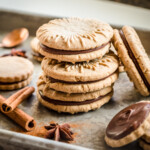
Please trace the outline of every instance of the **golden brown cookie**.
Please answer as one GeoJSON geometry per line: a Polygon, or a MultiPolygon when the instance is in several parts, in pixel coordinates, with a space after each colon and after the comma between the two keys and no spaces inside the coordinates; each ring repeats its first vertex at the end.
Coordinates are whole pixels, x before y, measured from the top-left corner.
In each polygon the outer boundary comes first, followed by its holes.
{"type": "Polygon", "coordinates": [[[115,115],[108,125],[106,129],[105,140],[108,145],[112,147],[120,147],[128,144],[136,140],[140,137],[143,136],[150,127],[150,102],[148,101],[143,101],[136,103],[129,106],[125,108],[115,115]]]}
{"type": "Polygon", "coordinates": [[[117,72],[114,73],[108,77],[102,80],[97,81],[93,82],[90,82],[90,81],[86,83],[79,83],[79,82],[75,84],[74,82],[70,83],[65,82],[61,82],[57,80],[52,79],[50,78],[45,75],[43,75],[44,80],[49,88],[51,88],[57,91],[59,91],[69,93],[84,93],[91,92],[95,91],[100,90],[109,86],[113,85],[116,80],[117,80],[119,75],[117,70],[117,72]]]}
{"type": "Polygon", "coordinates": [[[88,61],[97,58],[102,58],[108,51],[109,53],[110,43],[111,39],[113,35],[113,30],[110,26],[109,24],[101,22],[102,21],[92,19],[70,18],[65,18],[61,19],[57,19],[49,21],[49,23],[42,25],[37,31],[36,35],[39,40],[39,45],[40,53],[45,56],[49,58],[54,59],[61,61],[74,62],[88,61]]]}
{"type": "Polygon", "coordinates": [[[96,99],[97,97],[104,96],[109,93],[113,90],[112,87],[112,86],[107,87],[100,90],[95,91],[86,93],[72,93],[68,94],[68,93],[57,91],[50,88],[44,81],[42,76],[40,76],[38,82],[37,81],[38,90],[42,92],[43,95],[51,99],[62,101],[67,101],[65,102],[69,101],[80,102],[92,99],[96,99]]]}
{"type": "Polygon", "coordinates": [[[132,27],[128,26],[124,26],[121,31],[115,30],[114,29],[114,33],[113,42],[115,47],[118,52],[118,55],[121,60],[130,79],[135,85],[135,86],[141,94],[141,95],[146,96],[148,96],[150,93],[150,61],[146,52],[136,32],[132,27]]]}
{"type": "Polygon", "coordinates": [[[91,81],[96,81],[104,79],[115,73],[118,68],[119,65],[118,58],[113,52],[110,52],[101,59],[95,59],[88,62],[81,62],[73,64],[72,63],[62,62],[58,62],[60,61],[50,59],[45,57],[43,60],[41,65],[44,72],[47,76],[52,78],[55,79],[68,82],[75,82],[75,83],[91,81]]]}
{"type": "Polygon", "coordinates": [[[11,90],[20,88],[25,86],[30,83],[32,74],[33,72],[33,66],[32,62],[31,62],[27,59],[21,57],[13,56],[8,56],[6,57],[1,57],[0,60],[0,89],[3,90],[11,90]]]}
{"type": "Polygon", "coordinates": [[[94,49],[87,50],[85,51],[86,50],[76,51],[78,52],[74,51],[74,53],[72,50],[71,52],[63,50],[60,54],[60,50],[58,50],[46,47],[47,46],[41,45],[39,42],[38,46],[39,52],[46,57],[47,57],[51,59],[55,59],[59,61],[71,62],[73,63],[78,62],[89,61],[96,58],[102,58],[105,54],[109,52],[110,44],[111,43],[107,43],[101,46],[94,49]]]}
{"type": "Polygon", "coordinates": [[[40,54],[38,46],[39,41],[35,36],[31,41],[30,46],[31,44],[32,51],[32,55],[34,59],[40,62],[43,60],[44,56],[40,54]]]}
{"type": "Polygon", "coordinates": [[[57,19],[49,21],[49,23],[42,25],[37,31],[36,35],[40,42],[48,47],[56,49],[65,50],[76,50],[78,51],[83,50],[87,50],[93,48],[99,47],[105,43],[109,42],[113,35],[113,29],[106,23],[104,23],[98,20],[91,19],[71,18],[65,18],[61,19],[57,19]]]}
{"type": "Polygon", "coordinates": [[[112,95],[112,87],[108,87],[98,91],[87,93],[78,93],[68,94],[63,92],[59,92],[51,89],[47,86],[41,75],[38,81],[37,86],[38,86],[37,95],[40,102],[45,106],[51,109],[55,110],[59,112],[67,112],[73,114],[79,112],[87,112],[87,111],[96,109],[100,107],[104,104],[108,102],[112,95]]]}

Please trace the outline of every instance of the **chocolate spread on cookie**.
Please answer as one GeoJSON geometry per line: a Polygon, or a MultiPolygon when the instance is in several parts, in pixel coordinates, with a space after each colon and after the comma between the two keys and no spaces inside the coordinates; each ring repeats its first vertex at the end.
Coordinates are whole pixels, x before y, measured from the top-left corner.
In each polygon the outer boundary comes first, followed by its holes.
{"type": "Polygon", "coordinates": [[[145,85],[148,89],[150,92],[150,85],[147,80],[142,70],[139,65],[139,64],[134,55],[128,43],[124,34],[122,30],[119,31],[119,32],[125,46],[128,51],[128,53],[130,57],[134,63],[141,77],[142,78],[145,85]]]}
{"type": "Polygon", "coordinates": [[[144,121],[148,116],[150,112],[150,103],[146,102],[141,102],[137,103],[127,107],[118,113],[111,121],[108,126],[106,130],[106,134],[109,138],[117,140],[122,138],[128,135],[139,127],[144,121]]]}
{"type": "Polygon", "coordinates": [[[26,80],[28,79],[24,79],[24,80],[13,82],[0,82],[0,85],[6,85],[17,84],[26,80]]]}
{"type": "Polygon", "coordinates": [[[52,54],[61,55],[74,55],[88,53],[99,50],[103,48],[107,45],[111,43],[109,42],[106,43],[98,47],[92,49],[84,50],[76,51],[66,50],[62,50],[50,48],[42,44],[40,44],[40,47],[45,51],[52,54]]]}
{"type": "Polygon", "coordinates": [[[82,105],[89,104],[97,101],[100,100],[110,94],[110,93],[107,94],[103,96],[99,96],[98,98],[93,99],[80,102],[71,101],[67,101],[55,100],[47,97],[42,94],[42,91],[39,91],[39,93],[42,99],[44,99],[46,101],[55,105],[62,105],[69,106],[82,105]]]}

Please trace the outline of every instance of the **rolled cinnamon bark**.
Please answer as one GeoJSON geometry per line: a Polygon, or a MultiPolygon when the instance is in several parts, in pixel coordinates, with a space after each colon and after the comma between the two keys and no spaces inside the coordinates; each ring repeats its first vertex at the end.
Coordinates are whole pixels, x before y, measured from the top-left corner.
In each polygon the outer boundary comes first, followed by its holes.
{"type": "Polygon", "coordinates": [[[9,113],[13,111],[19,104],[33,93],[35,89],[33,88],[35,87],[26,87],[22,89],[17,92],[11,96],[3,102],[1,107],[1,111],[5,113],[9,113]]]}
{"type": "MultiPolygon", "coordinates": [[[[15,108],[12,112],[8,113],[3,113],[7,116],[22,127],[27,131],[30,131],[34,129],[36,125],[36,122],[33,117],[30,116],[24,112],[20,109],[19,108],[15,108]]],[[[2,105],[6,99],[0,95],[0,106],[2,106],[2,105]]]]}

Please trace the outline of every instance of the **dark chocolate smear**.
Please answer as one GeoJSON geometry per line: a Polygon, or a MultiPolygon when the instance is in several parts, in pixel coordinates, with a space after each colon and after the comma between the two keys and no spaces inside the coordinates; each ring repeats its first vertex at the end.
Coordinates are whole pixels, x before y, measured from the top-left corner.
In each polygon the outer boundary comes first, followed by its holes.
{"type": "Polygon", "coordinates": [[[106,132],[107,137],[111,138],[112,139],[118,140],[122,138],[123,138],[128,135],[139,127],[145,120],[148,116],[150,112],[150,103],[144,102],[141,102],[134,104],[127,107],[121,111],[116,115],[114,117],[110,122],[107,127],[106,132]]]}
{"type": "Polygon", "coordinates": [[[124,34],[122,30],[119,31],[119,32],[125,46],[128,51],[128,53],[130,57],[135,65],[141,77],[142,78],[145,85],[148,89],[149,93],[150,91],[150,85],[147,80],[142,70],[139,65],[139,64],[134,55],[128,43],[124,34]]]}
{"type": "Polygon", "coordinates": [[[80,105],[89,104],[97,101],[100,100],[110,94],[110,93],[107,94],[103,96],[99,96],[98,98],[93,99],[80,102],[70,101],[65,101],[55,100],[47,97],[42,94],[42,91],[39,91],[39,93],[42,99],[44,99],[46,101],[55,105],[62,105],[69,106],[80,105]]]}
{"type": "Polygon", "coordinates": [[[84,50],[76,51],[66,50],[62,50],[50,48],[46,46],[41,43],[40,46],[43,50],[49,53],[59,55],[74,55],[88,53],[102,49],[104,47],[110,43],[111,42],[108,42],[98,47],[92,49],[84,50]]]}
{"type": "Polygon", "coordinates": [[[13,82],[0,82],[0,85],[8,85],[15,84],[25,81],[27,79],[19,81],[13,82]]]}

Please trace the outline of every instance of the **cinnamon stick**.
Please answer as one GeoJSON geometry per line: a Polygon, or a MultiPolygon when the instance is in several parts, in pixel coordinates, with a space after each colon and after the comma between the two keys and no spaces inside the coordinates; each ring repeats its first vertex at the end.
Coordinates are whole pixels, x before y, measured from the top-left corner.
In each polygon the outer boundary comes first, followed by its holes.
{"type": "MultiPolygon", "coordinates": [[[[27,131],[30,131],[34,129],[36,125],[36,123],[33,117],[30,116],[24,112],[20,109],[19,108],[15,108],[15,110],[9,113],[3,113],[22,127],[27,131]]],[[[2,105],[6,99],[0,95],[0,106],[2,106],[2,105]]]]}
{"type": "Polygon", "coordinates": [[[6,100],[2,103],[1,110],[1,111],[5,113],[9,113],[13,111],[19,104],[33,93],[35,89],[33,88],[35,87],[26,87],[22,89],[17,92],[11,96],[6,100]]]}

